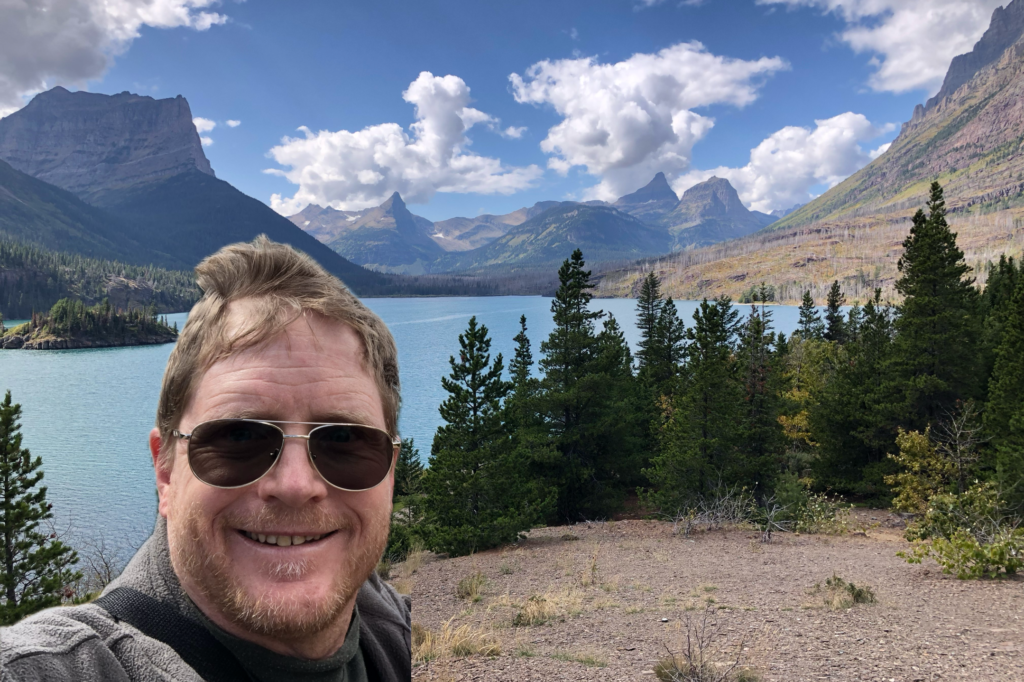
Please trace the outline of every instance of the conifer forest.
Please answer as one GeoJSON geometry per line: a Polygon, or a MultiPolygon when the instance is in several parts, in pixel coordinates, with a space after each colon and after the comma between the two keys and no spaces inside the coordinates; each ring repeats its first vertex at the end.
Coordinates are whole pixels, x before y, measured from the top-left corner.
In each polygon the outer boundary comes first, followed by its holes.
{"type": "Polygon", "coordinates": [[[1024,355],[1024,273],[1020,264],[1005,256],[994,263],[984,289],[978,286],[946,221],[942,187],[934,182],[926,208],[916,212],[898,264],[898,302],[884,300],[879,290],[865,304],[848,307],[840,283],[833,283],[822,309],[805,293],[798,331],[788,338],[774,330],[767,286],[753,292],[750,312],[743,320],[727,296],[701,302],[691,321],[681,320],[673,300],[662,295],[655,274],[647,275],[636,304],[642,340],[632,354],[616,320],[592,306],[592,276],[579,249],[561,265],[552,310],[556,327],[539,348],[531,348],[524,316],[513,358],[491,355],[488,329],[473,318],[460,336],[443,387],[449,396],[439,408],[445,424],[436,432],[425,469],[419,464],[415,442],[404,441],[396,481],[398,499],[389,551],[399,560],[414,542],[455,557],[514,541],[532,527],[611,518],[620,513],[651,516],[687,524],[712,505],[734,504],[745,519],[767,533],[832,523],[849,502],[889,507],[913,519],[906,536],[915,542],[904,558],[913,563],[931,555],[948,571],[965,578],[1014,572],[1024,565],[1024,355]]]}

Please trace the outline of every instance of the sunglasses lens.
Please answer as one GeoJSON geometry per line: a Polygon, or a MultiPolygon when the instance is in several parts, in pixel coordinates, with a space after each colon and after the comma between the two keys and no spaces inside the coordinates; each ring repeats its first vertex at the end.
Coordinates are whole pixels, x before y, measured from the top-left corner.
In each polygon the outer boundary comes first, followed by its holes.
{"type": "Polygon", "coordinates": [[[389,436],[384,432],[373,428],[354,425],[321,426],[310,432],[310,449],[315,467],[328,482],[337,487],[355,491],[372,488],[382,482],[390,470],[393,456],[393,445],[389,436]]]}
{"type": "Polygon", "coordinates": [[[221,487],[237,487],[251,483],[266,473],[273,464],[283,444],[282,432],[272,425],[237,419],[226,419],[206,422],[196,426],[189,441],[188,454],[190,465],[197,478],[210,485],[221,487]]]}

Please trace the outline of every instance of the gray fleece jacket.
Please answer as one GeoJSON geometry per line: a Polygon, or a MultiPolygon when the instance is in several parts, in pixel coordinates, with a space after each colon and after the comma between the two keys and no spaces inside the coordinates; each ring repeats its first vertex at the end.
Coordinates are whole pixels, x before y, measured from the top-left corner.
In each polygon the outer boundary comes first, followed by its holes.
{"type": "MultiPolygon", "coordinates": [[[[199,675],[169,646],[144,634],[129,624],[119,621],[94,603],[79,606],[51,608],[36,614],[12,626],[0,629],[0,682],[65,682],[73,680],[92,682],[148,682],[152,681],[201,682],[199,675]]],[[[411,678],[411,614],[409,602],[373,574],[360,589],[357,598],[359,648],[371,681],[405,682],[411,678]]],[[[129,587],[174,607],[179,613],[196,622],[198,628],[204,627],[196,607],[183,591],[170,563],[165,521],[161,518],[155,531],[129,563],[122,575],[108,587],[105,593],[118,587],[129,587]]]]}

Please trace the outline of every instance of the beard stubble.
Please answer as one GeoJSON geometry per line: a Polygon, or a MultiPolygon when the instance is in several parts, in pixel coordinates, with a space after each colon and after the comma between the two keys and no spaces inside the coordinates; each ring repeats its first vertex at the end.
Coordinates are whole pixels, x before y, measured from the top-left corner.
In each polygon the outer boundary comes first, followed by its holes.
{"type": "Polygon", "coordinates": [[[267,579],[283,582],[299,580],[316,567],[306,560],[274,562],[258,568],[234,565],[226,554],[212,545],[237,529],[292,525],[301,528],[344,532],[353,526],[344,515],[333,515],[318,507],[311,507],[300,512],[286,512],[268,505],[256,514],[225,517],[215,520],[212,535],[207,517],[198,503],[192,503],[185,511],[178,524],[168,522],[172,563],[180,579],[196,586],[211,605],[230,622],[250,633],[284,639],[306,637],[326,630],[335,624],[377,564],[386,544],[390,522],[390,510],[368,517],[363,529],[365,538],[360,547],[351,547],[337,567],[325,599],[306,595],[278,597],[267,593],[254,594],[237,577],[241,570],[261,570],[267,579]]]}

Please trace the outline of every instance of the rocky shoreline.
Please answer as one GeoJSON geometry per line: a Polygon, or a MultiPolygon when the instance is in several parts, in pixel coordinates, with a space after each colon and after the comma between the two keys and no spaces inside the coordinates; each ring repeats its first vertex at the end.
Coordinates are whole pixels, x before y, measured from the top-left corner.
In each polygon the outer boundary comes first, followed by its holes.
{"type": "Polygon", "coordinates": [[[135,337],[129,335],[119,338],[99,338],[95,339],[77,338],[54,338],[34,339],[29,335],[22,336],[14,335],[0,337],[0,349],[46,350],[59,350],[93,348],[119,347],[173,343],[178,337],[173,334],[161,334],[135,337]]]}

